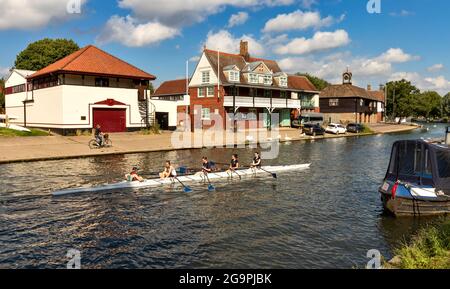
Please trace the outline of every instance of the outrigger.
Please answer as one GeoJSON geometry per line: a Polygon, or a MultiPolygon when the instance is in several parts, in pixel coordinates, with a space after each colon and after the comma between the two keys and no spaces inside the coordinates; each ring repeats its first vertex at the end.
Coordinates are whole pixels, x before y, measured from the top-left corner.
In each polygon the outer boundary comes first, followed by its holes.
{"type": "MultiPolygon", "coordinates": [[[[55,191],[52,196],[61,196],[73,194],[87,193],[104,192],[118,190],[132,189],[156,187],[168,185],[172,185],[178,182],[182,184],[186,192],[193,191],[184,183],[201,182],[205,182],[211,185],[211,180],[229,179],[231,175],[226,172],[212,172],[207,175],[203,174],[197,175],[180,176],[175,178],[162,179],[151,179],[140,182],[130,182],[126,181],[118,183],[92,187],[83,187],[63,190],[55,191]]],[[[279,172],[287,172],[303,170],[309,168],[311,164],[301,164],[297,165],[275,166],[269,166],[258,168],[243,169],[238,171],[238,172],[241,177],[249,177],[266,174],[269,175],[268,172],[272,174],[279,172]]]]}

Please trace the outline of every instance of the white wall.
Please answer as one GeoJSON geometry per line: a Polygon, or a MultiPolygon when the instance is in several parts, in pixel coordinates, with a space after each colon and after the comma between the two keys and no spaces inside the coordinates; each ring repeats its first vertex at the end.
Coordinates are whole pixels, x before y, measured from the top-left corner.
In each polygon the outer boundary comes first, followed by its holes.
{"type": "Polygon", "coordinates": [[[169,126],[172,127],[177,127],[178,125],[178,112],[177,108],[180,106],[189,106],[190,102],[190,98],[187,94],[187,96],[185,96],[183,101],[177,101],[155,100],[151,100],[151,103],[155,105],[156,109],[156,112],[164,112],[169,113],[169,126]]]}
{"type": "Polygon", "coordinates": [[[129,128],[141,127],[141,122],[142,118],[139,112],[137,89],[108,88],[100,87],[78,86],[63,85],[63,104],[62,108],[63,114],[63,122],[66,124],[65,128],[93,128],[93,121],[92,108],[96,107],[97,108],[126,108],[127,126],[129,128]],[[117,106],[95,105],[95,103],[104,101],[110,98],[128,105],[126,106],[117,106]],[[82,116],[86,117],[85,121],[80,120],[82,116]]]}
{"type": "MultiPolygon", "coordinates": [[[[34,91],[34,103],[27,103],[27,125],[43,127],[59,127],[53,124],[63,124],[63,113],[61,109],[62,105],[62,86],[53,87],[34,91]]],[[[7,95],[6,110],[6,114],[19,118],[11,121],[11,123],[20,124],[24,124],[24,109],[22,101],[24,100],[26,93],[21,93],[17,94],[7,95]]],[[[28,91],[29,99],[31,99],[32,93],[28,91]]]]}
{"type": "Polygon", "coordinates": [[[205,71],[210,71],[210,83],[208,84],[217,85],[218,80],[217,76],[211,66],[205,54],[206,53],[203,53],[200,60],[199,61],[196,70],[195,70],[189,85],[189,87],[196,87],[204,85],[207,85],[202,82],[202,72],[205,71]]]}

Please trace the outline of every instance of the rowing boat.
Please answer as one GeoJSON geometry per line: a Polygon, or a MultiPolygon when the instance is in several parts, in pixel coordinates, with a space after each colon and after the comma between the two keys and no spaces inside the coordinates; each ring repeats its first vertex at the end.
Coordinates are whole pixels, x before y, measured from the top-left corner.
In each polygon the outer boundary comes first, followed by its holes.
{"type": "MultiPolygon", "coordinates": [[[[174,184],[177,181],[173,179],[150,179],[143,182],[129,182],[125,181],[123,182],[93,187],[84,187],[55,191],[52,196],[61,196],[73,194],[103,192],[128,189],[148,188],[174,184]]],[[[276,173],[277,172],[297,171],[310,168],[310,164],[300,164],[302,165],[278,166],[272,166],[262,167],[263,170],[257,169],[246,169],[237,171],[237,174],[242,177],[249,177],[259,175],[268,174],[265,171],[276,173]]],[[[188,176],[182,176],[178,177],[179,181],[188,183],[189,182],[203,182],[207,181],[204,175],[197,176],[193,175],[188,176]]],[[[226,172],[209,173],[208,176],[211,181],[216,180],[230,178],[231,176],[226,172]]]]}

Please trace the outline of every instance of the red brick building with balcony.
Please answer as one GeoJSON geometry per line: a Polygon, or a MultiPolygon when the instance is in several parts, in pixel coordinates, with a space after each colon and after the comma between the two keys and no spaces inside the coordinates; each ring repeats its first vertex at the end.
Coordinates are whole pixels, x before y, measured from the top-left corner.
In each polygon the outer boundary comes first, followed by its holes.
{"type": "Polygon", "coordinates": [[[246,128],[262,128],[271,126],[271,114],[278,113],[280,126],[290,126],[292,116],[301,112],[319,112],[319,93],[312,83],[305,77],[289,75],[281,70],[276,61],[250,57],[247,42],[241,42],[239,55],[210,50],[205,48],[189,84],[190,106],[190,114],[193,124],[192,129],[206,129],[213,126],[219,129],[234,129],[233,120],[244,120],[246,128]],[[220,116],[222,121],[218,124],[215,116],[220,116]]]}

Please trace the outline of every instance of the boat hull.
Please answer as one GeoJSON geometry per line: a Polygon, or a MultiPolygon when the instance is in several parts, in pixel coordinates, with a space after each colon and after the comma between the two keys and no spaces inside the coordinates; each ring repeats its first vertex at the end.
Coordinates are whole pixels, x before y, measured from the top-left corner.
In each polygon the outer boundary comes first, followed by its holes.
{"type": "MultiPolygon", "coordinates": [[[[147,180],[143,182],[124,182],[113,184],[108,184],[96,187],[84,187],[57,191],[53,193],[53,196],[60,196],[73,194],[88,193],[102,192],[118,190],[146,188],[156,187],[175,184],[178,181],[174,179],[154,179],[152,180],[147,180]]],[[[300,164],[302,165],[281,166],[263,167],[264,170],[255,170],[253,169],[241,170],[236,173],[231,174],[231,175],[226,172],[208,173],[208,177],[211,182],[217,180],[231,178],[248,177],[265,174],[269,175],[268,172],[274,173],[281,172],[297,171],[310,168],[310,164],[300,164]]],[[[182,176],[178,177],[178,180],[184,183],[201,182],[205,182],[208,180],[203,176],[198,176],[193,175],[189,176],[182,176]]]]}
{"type": "Polygon", "coordinates": [[[380,191],[381,193],[381,197],[385,210],[389,212],[398,217],[409,216],[433,216],[450,214],[450,199],[446,199],[431,201],[412,199],[408,199],[399,197],[393,198],[391,194],[386,194],[380,191]]]}

